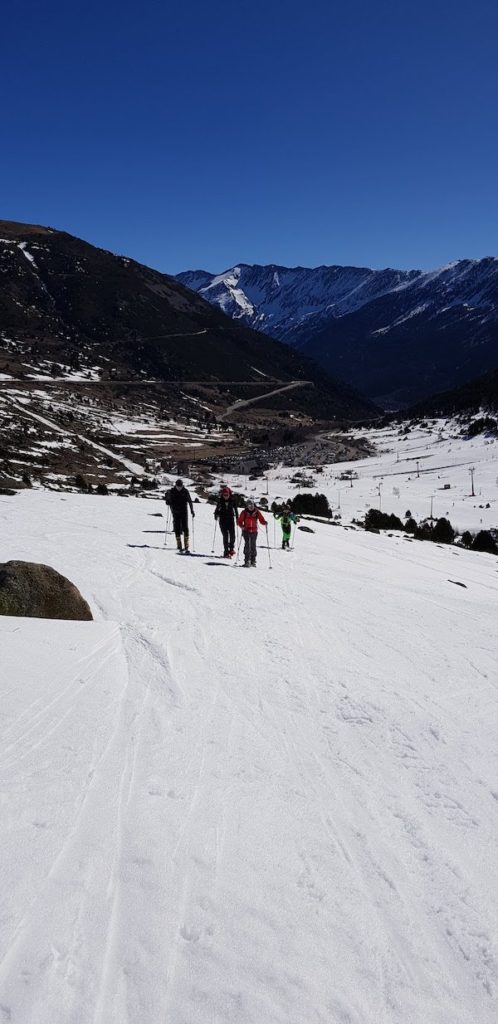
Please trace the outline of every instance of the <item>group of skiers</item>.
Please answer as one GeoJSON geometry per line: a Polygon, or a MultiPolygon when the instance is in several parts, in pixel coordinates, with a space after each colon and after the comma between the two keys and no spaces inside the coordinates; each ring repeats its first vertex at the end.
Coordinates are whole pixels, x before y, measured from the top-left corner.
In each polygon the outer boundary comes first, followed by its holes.
{"type": "MultiPolygon", "coordinates": [[[[232,558],[235,553],[235,529],[236,523],[241,530],[244,541],[244,567],[256,567],[258,524],[267,527],[267,522],[261,512],[252,499],[248,499],[240,513],[230,488],[222,484],[214,512],[214,518],[219,524],[223,540],[224,558],[232,558]]],[[[189,554],[189,537],[188,508],[190,507],[191,517],[196,518],[190,493],[184,485],[182,479],[178,479],[175,484],[164,496],[172,514],[174,531],[178,550],[189,554]]],[[[289,549],[292,525],[299,521],[297,517],[286,504],[280,512],[275,512],[274,517],[280,524],[282,531],[282,549],[289,549]]]]}

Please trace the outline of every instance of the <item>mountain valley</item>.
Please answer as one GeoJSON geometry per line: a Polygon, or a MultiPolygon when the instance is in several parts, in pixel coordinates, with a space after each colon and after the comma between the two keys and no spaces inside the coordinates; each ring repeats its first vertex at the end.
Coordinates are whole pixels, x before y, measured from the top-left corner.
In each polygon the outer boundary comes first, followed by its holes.
{"type": "Polygon", "coordinates": [[[478,260],[461,260],[431,272],[332,266],[316,268],[238,265],[218,275],[200,271],[180,273],[177,279],[196,291],[236,320],[260,329],[316,360],[328,372],[349,383],[385,408],[401,408],[438,392],[464,384],[468,380],[498,366],[498,257],[478,260]]]}

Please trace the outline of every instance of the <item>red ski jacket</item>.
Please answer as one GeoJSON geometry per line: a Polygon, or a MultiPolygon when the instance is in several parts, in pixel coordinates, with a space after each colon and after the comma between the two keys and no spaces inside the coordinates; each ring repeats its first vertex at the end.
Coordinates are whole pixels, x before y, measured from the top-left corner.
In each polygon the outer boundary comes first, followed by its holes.
{"type": "Polygon", "coordinates": [[[258,522],[266,526],[267,524],[259,509],[255,508],[251,513],[248,509],[244,509],[240,514],[237,521],[240,528],[249,533],[258,533],[258,522]]]}

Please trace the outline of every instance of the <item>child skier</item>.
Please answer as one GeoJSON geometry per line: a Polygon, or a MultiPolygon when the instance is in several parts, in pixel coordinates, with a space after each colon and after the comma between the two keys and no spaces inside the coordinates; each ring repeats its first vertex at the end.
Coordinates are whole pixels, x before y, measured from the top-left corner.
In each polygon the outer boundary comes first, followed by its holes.
{"type": "Polygon", "coordinates": [[[280,513],[274,513],[274,518],[279,521],[282,529],[282,550],[289,550],[289,545],[292,527],[292,525],[299,521],[298,517],[291,511],[289,506],[285,505],[280,513]]]}
{"type": "Polygon", "coordinates": [[[235,524],[238,510],[231,491],[228,486],[221,486],[220,495],[214,511],[214,518],[218,521],[223,538],[224,550],[224,557],[226,558],[234,556],[235,538],[235,524]]]}
{"type": "Polygon", "coordinates": [[[253,500],[247,499],[245,508],[240,514],[238,518],[238,524],[242,531],[244,539],[244,567],[256,567],[256,547],[258,528],[258,522],[266,526],[267,524],[259,509],[256,506],[253,500]]]}

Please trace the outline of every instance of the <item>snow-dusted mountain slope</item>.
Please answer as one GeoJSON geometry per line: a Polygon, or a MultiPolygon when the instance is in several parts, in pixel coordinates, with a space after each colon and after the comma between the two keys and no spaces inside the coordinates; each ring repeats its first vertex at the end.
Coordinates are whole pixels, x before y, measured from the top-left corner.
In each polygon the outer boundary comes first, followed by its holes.
{"type": "Polygon", "coordinates": [[[233,382],[253,383],[264,376],[286,383],[297,380],[307,381],[314,385],[297,388],[290,405],[310,411],[317,419],[339,416],[358,418],[376,413],[369,402],[328,378],[323,370],[297,352],[240,322],[234,323],[196,293],[183,287],[177,280],[129,259],[95,247],[65,232],[38,226],[0,220],[0,373],[10,379],[42,370],[50,372],[100,373],[99,379],[117,379],[134,384],[144,380],[171,384],[233,382]]]}
{"type": "Polygon", "coordinates": [[[314,534],[300,533],[294,552],[270,551],[260,548],[257,571],[238,569],[212,557],[212,506],[197,505],[194,559],[163,547],[161,503],[31,492],[0,501],[0,559],[31,558],[52,564],[75,582],[92,605],[96,623],[76,624],[0,619],[2,666],[0,1013],[13,1024],[181,1024],[311,1024],[495,1024],[498,1010],[498,755],[496,705],[498,579],[494,557],[316,525],[314,534]]]}
{"type": "Polygon", "coordinates": [[[353,311],[375,298],[403,285],[420,276],[420,271],[374,271],[367,268],[324,266],[312,269],[303,267],[289,268],[276,265],[263,266],[240,264],[216,276],[200,270],[177,275],[179,280],[235,319],[239,319],[285,341],[292,341],[293,332],[306,325],[307,329],[316,329],[316,325],[323,317],[340,316],[353,311]]]}
{"type": "Polygon", "coordinates": [[[293,345],[369,395],[388,404],[403,404],[457,385],[498,365],[498,258],[462,260],[430,272],[385,270],[379,271],[350,267],[294,268],[238,265],[217,276],[200,271],[177,275],[180,281],[232,316],[293,345]]]}

